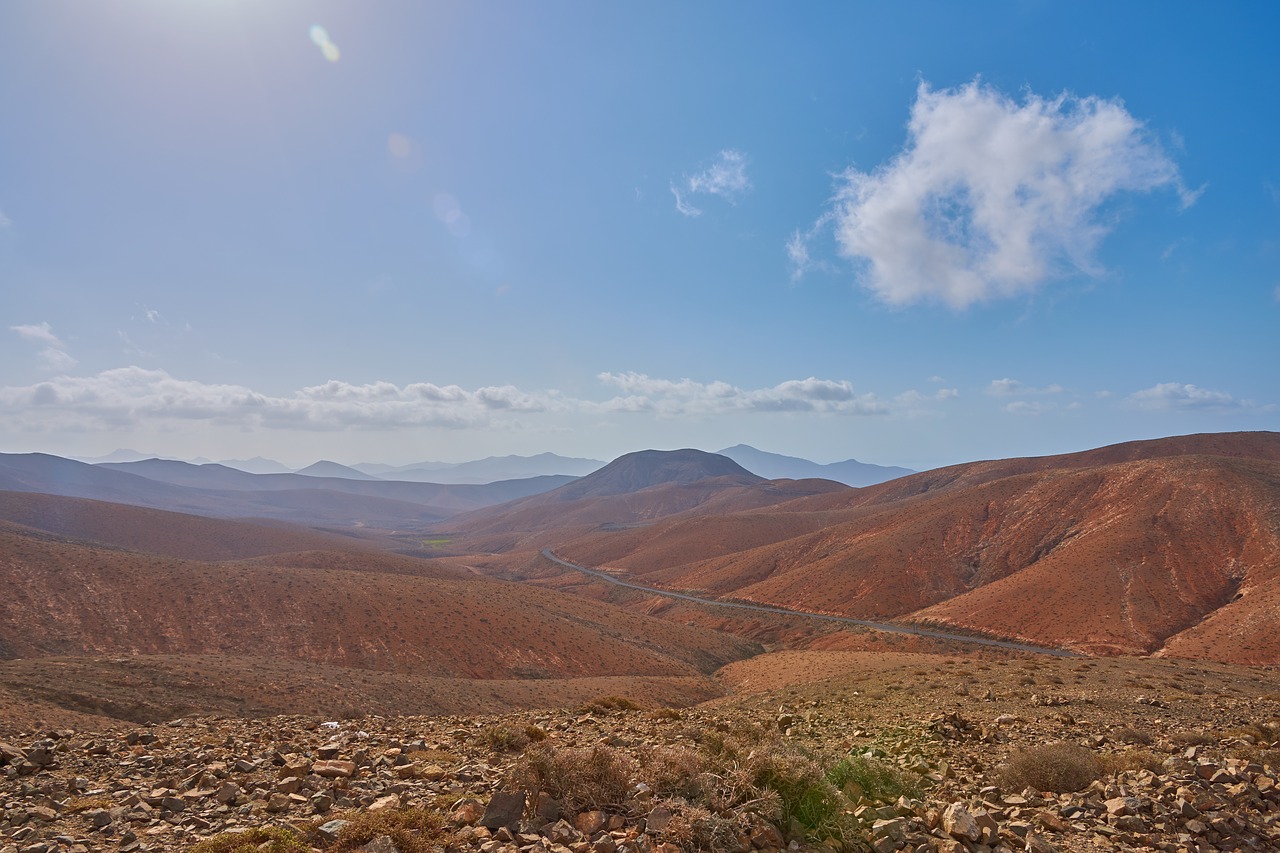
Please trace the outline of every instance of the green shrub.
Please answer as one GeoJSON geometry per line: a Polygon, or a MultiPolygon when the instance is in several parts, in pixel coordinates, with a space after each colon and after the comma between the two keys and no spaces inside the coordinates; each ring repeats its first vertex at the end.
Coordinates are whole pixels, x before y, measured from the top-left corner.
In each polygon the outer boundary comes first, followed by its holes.
{"type": "Polygon", "coordinates": [[[852,798],[853,793],[868,800],[879,802],[892,802],[903,796],[914,798],[920,795],[918,785],[896,767],[874,758],[860,755],[852,755],[842,760],[830,769],[827,774],[829,781],[852,798]]]}

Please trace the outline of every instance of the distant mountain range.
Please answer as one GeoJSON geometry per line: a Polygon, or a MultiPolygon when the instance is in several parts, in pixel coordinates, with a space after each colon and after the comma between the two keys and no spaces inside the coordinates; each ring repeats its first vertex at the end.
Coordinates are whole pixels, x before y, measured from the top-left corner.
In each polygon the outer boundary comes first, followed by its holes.
{"type": "MultiPolygon", "coordinates": [[[[456,463],[427,461],[398,466],[379,463],[360,463],[348,466],[325,459],[300,469],[293,469],[277,461],[260,457],[226,460],[215,464],[254,474],[274,474],[297,473],[306,476],[368,481],[379,480],[445,484],[480,484],[542,476],[581,477],[603,468],[607,463],[597,459],[570,457],[546,452],[530,456],[508,455],[456,463]]],[[[816,463],[806,459],[761,451],[744,443],[717,452],[764,479],[801,479],[822,478],[857,487],[871,485],[915,473],[912,469],[866,463],[853,459],[827,464],[816,463]]],[[[153,459],[176,461],[172,458],[125,449],[100,457],[75,457],[80,461],[93,464],[138,462],[153,459]]],[[[193,464],[208,464],[207,459],[188,460],[193,464]]]]}
{"type": "Polygon", "coordinates": [[[718,454],[732,459],[748,470],[766,479],[798,479],[823,478],[857,487],[868,486],[916,473],[913,469],[864,463],[854,459],[828,464],[820,464],[801,458],[766,452],[744,444],[718,450],[718,454]]]}
{"type": "Polygon", "coordinates": [[[476,484],[537,476],[556,475],[583,476],[605,466],[603,461],[592,459],[565,457],[548,452],[530,456],[510,455],[458,463],[424,462],[401,466],[362,463],[350,467],[363,474],[376,476],[381,479],[450,484],[476,484]]]}
{"type": "Polygon", "coordinates": [[[560,476],[537,477],[479,485],[418,483],[315,476],[300,474],[253,474],[213,463],[199,465],[173,460],[150,459],[131,462],[92,465],[45,454],[0,454],[0,490],[63,495],[224,518],[265,518],[317,526],[395,530],[416,530],[455,514],[553,489],[575,478],[560,476]]]}

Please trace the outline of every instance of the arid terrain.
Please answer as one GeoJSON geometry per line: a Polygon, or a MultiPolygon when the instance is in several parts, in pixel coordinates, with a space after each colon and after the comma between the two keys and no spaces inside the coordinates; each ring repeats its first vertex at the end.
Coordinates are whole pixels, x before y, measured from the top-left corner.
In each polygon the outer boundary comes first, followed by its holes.
{"type": "MultiPolygon", "coordinates": [[[[1183,437],[1051,457],[972,463],[857,489],[822,480],[763,480],[723,457],[691,451],[633,453],[573,482],[493,506],[441,508],[439,491],[423,490],[443,519],[433,529],[213,517],[34,490],[0,491],[0,853],[100,850],[478,850],[484,853],[657,853],[799,849],[905,850],[1280,849],[1280,599],[1280,435],[1258,433],[1183,437]],[[810,616],[840,615],[950,636],[910,636],[810,616]],[[1041,650],[1020,651],[975,644],[972,639],[1019,640],[1041,650]],[[600,573],[590,574],[547,559],[542,549],[600,573]],[[715,600],[780,608],[755,611],[719,606],[715,600]]],[[[169,480],[225,474],[163,466],[169,480]]],[[[109,468],[109,483],[142,487],[109,468]]],[[[67,467],[85,483],[99,474],[67,467]]]]}

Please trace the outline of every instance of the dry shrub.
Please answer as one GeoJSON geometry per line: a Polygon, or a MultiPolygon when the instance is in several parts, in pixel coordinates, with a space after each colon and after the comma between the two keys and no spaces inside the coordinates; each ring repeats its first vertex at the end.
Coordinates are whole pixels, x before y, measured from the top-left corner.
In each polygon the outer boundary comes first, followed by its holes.
{"type": "Polygon", "coordinates": [[[1152,743],[1153,739],[1149,733],[1137,730],[1130,727],[1124,727],[1115,732],[1115,739],[1121,742],[1130,744],[1149,745],[1152,743]]]}
{"type": "Polygon", "coordinates": [[[1199,732],[1181,732],[1171,735],[1170,739],[1172,743],[1180,746],[1205,745],[1209,745],[1215,742],[1214,738],[1199,732]]]}
{"type": "Polygon", "coordinates": [[[109,796],[97,796],[87,797],[78,796],[70,798],[64,809],[72,813],[78,813],[94,809],[110,809],[120,804],[109,796]]]}
{"type": "Polygon", "coordinates": [[[650,712],[649,717],[656,720],[674,721],[681,720],[683,716],[682,712],[678,709],[670,707],[660,707],[650,712]]]}
{"type": "Polygon", "coordinates": [[[685,746],[658,746],[645,748],[640,755],[643,779],[659,797],[675,797],[691,802],[705,801],[709,789],[708,780],[704,778],[709,769],[708,756],[702,752],[685,746]]]}
{"type": "Polygon", "coordinates": [[[527,734],[506,725],[498,724],[484,727],[477,734],[479,741],[494,751],[503,752],[509,752],[524,748],[530,740],[527,734]]]}
{"type": "Polygon", "coordinates": [[[636,711],[642,709],[634,701],[622,696],[611,695],[599,697],[589,702],[585,707],[586,711],[598,713],[607,713],[613,711],[636,711]]]}
{"type": "Polygon", "coordinates": [[[520,757],[510,775],[510,783],[533,794],[542,791],[562,801],[566,813],[619,805],[624,801],[637,776],[638,767],[634,759],[622,751],[603,745],[587,748],[558,748],[548,743],[533,745],[520,757]]]}
{"type": "Polygon", "coordinates": [[[524,733],[528,741],[534,743],[545,740],[549,735],[547,731],[540,726],[535,724],[529,724],[524,728],[524,733]]]}
{"type": "Polygon", "coordinates": [[[1146,770],[1157,774],[1163,771],[1163,760],[1149,750],[1130,748],[1121,753],[1106,755],[1101,759],[1106,772],[1115,773],[1126,771],[1146,770]]]}
{"type": "Polygon", "coordinates": [[[684,804],[675,806],[672,819],[661,834],[664,841],[675,844],[683,850],[711,851],[711,853],[725,853],[742,849],[738,837],[746,828],[730,817],[719,815],[701,806],[684,804]]]}
{"type": "Polygon", "coordinates": [[[389,836],[401,853],[432,853],[439,848],[445,835],[443,817],[437,813],[419,808],[407,808],[343,813],[340,817],[350,822],[340,831],[334,846],[328,848],[329,853],[346,853],[357,850],[379,836],[389,836]]]}
{"type": "Polygon", "coordinates": [[[1056,793],[1067,793],[1081,790],[1102,776],[1104,769],[1097,757],[1085,747],[1067,743],[1057,743],[1032,748],[1015,752],[999,771],[999,781],[1008,790],[1022,790],[1029,787],[1039,791],[1050,791],[1056,793]]]}
{"type": "Polygon", "coordinates": [[[192,848],[192,853],[263,853],[309,853],[311,847],[291,831],[280,827],[254,827],[241,832],[224,832],[200,842],[192,848]]]}

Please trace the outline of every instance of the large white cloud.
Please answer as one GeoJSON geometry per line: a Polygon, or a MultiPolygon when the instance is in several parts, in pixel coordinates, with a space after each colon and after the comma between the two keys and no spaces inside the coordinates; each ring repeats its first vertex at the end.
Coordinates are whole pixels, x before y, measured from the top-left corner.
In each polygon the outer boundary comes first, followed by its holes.
{"type": "Polygon", "coordinates": [[[800,273],[810,262],[804,242],[831,227],[840,255],[860,265],[861,282],[885,302],[898,305],[937,300],[960,309],[976,302],[1028,292],[1051,276],[1072,271],[1097,272],[1093,251],[1107,229],[1099,208],[1117,193],[1176,187],[1185,206],[1196,197],[1183,188],[1176,165],[1120,100],[1064,95],[1049,99],[1028,93],[1020,103],[976,81],[955,89],[933,90],[921,83],[911,112],[905,149],[886,164],[868,173],[852,168],[840,175],[832,207],[813,230],[793,236],[786,250],[800,273]]]}

